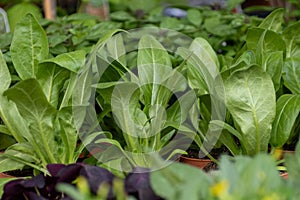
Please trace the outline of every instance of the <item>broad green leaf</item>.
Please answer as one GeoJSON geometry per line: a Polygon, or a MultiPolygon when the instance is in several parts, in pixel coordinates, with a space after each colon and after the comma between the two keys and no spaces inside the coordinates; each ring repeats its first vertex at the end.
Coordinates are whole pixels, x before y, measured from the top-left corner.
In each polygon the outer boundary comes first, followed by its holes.
{"type": "Polygon", "coordinates": [[[125,83],[121,84],[118,84],[114,89],[112,98],[111,102],[112,112],[114,116],[114,119],[117,123],[119,127],[123,132],[124,137],[127,145],[134,149],[140,147],[136,143],[135,138],[144,137],[142,132],[138,131],[138,128],[133,116],[139,104],[139,88],[137,84],[131,83],[125,83]]]}
{"type": "Polygon", "coordinates": [[[179,31],[183,29],[184,27],[184,26],[181,21],[176,18],[170,17],[165,17],[161,20],[160,27],[160,28],[167,29],[176,30],[174,31],[179,31]]]}
{"type": "Polygon", "coordinates": [[[2,51],[0,51],[0,78],[1,82],[0,87],[0,94],[1,94],[7,89],[8,89],[11,83],[11,78],[9,70],[6,64],[6,62],[3,56],[2,51]]]}
{"type": "Polygon", "coordinates": [[[287,94],[283,94],[278,100],[276,104],[276,115],[273,124],[271,136],[270,143],[273,147],[277,147],[279,148],[283,146],[287,141],[291,135],[292,129],[299,114],[300,110],[300,97],[299,95],[287,94]]]}
{"type": "Polygon", "coordinates": [[[7,12],[9,22],[11,31],[14,32],[16,26],[18,22],[22,20],[26,15],[28,13],[32,13],[35,17],[39,18],[37,19],[43,18],[40,7],[37,6],[30,2],[23,1],[22,3],[18,3],[8,9],[7,12]]]}
{"type": "MultiPolygon", "coordinates": [[[[158,94],[161,84],[166,80],[167,80],[172,72],[172,67],[170,57],[168,53],[160,43],[153,37],[149,35],[143,35],[139,42],[137,60],[138,70],[138,74],[140,82],[141,89],[143,90],[145,101],[145,105],[150,105],[159,104],[164,106],[165,102],[165,96],[161,95],[158,99],[158,94]]],[[[166,89],[165,90],[168,96],[170,92],[166,89]]]]}
{"type": "Polygon", "coordinates": [[[48,163],[53,163],[58,161],[54,156],[56,153],[57,148],[55,140],[55,133],[53,125],[54,118],[56,114],[56,111],[50,104],[47,100],[37,80],[33,79],[28,79],[18,83],[11,88],[5,91],[4,95],[5,95],[11,100],[15,103],[22,117],[26,120],[29,125],[30,132],[32,135],[34,140],[39,146],[35,146],[36,151],[42,151],[40,156],[44,156],[48,163]]]}
{"type": "Polygon", "coordinates": [[[18,143],[9,147],[4,153],[0,155],[0,171],[2,172],[14,170],[19,169],[21,169],[26,165],[33,167],[39,168],[39,160],[36,155],[34,150],[33,150],[31,145],[28,143],[18,143]]]}
{"type": "Polygon", "coordinates": [[[194,53],[193,54],[197,56],[198,58],[204,65],[209,71],[212,77],[214,78],[218,75],[219,69],[219,63],[218,58],[214,50],[207,40],[199,37],[194,39],[189,48],[190,51],[194,53]]]}
{"type": "Polygon", "coordinates": [[[196,168],[186,165],[179,163],[173,163],[159,170],[156,170],[150,173],[150,180],[151,186],[156,194],[165,199],[180,200],[185,199],[194,200],[205,199],[209,199],[210,194],[209,192],[209,188],[212,182],[208,176],[200,170],[196,168]],[[195,181],[190,181],[192,179],[195,181]],[[197,177],[196,179],[193,177],[197,177]]]}
{"type": "Polygon", "coordinates": [[[2,155],[0,155],[0,172],[4,172],[14,170],[22,169],[22,168],[26,165],[22,163],[11,159],[6,157],[2,155]]]}
{"type": "Polygon", "coordinates": [[[281,75],[283,63],[283,58],[285,51],[285,44],[280,35],[274,32],[256,28],[249,30],[247,36],[247,45],[249,49],[255,51],[256,57],[256,63],[261,66],[264,71],[268,73],[272,78],[276,92],[279,89],[281,80],[281,75]]]}
{"type": "Polygon", "coordinates": [[[79,50],[62,54],[61,54],[53,58],[47,59],[42,61],[41,63],[45,63],[49,62],[54,63],[72,72],[77,73],[78,73],[80,69],[82,69],[85,63],[85,59],[86,53],[84,50],[79,50]]]}
{"type": "Polygon", "coordinates": [[[43,90],[48,102],[55,108],[57,108],[60,96],[61,91],[62,93],[62,88],[67,78],[68,79],[69,78],[69,74],[70,74],[68,70],[59,67],[54,63],[42,63],[44,64],[40,64],[37,74],[37,79],[39,82],[43,90]]]}
{"type": "Polygon", "coordinates": [[[198,90],[199,95],[209,94],[210,88],[212,89],[213,81],[213,79],[209,70],[199,58],[198,56],[194,54],[191,50],[181,47],[180,46],[177,50],[177,54],[181,56],[183,59],[187,60],[187,77],[189,84],[192,89],[194,89],[198,90]]]}
{"type": "Polygon", "coordinates": [[[278,90],[281,84],[282,73],[283,63],[283,53],[282,51],[278,51],[276,52],[272,52],[268,54],[266,56],[264,64],[266,68],[266,72],[271,76],[276,92],[278,90]]]}
{"type": "Polygon", "coordinates": [[[298,22],[288,26],[283,32],[282,35],[283,38],[286,43],[286,57],[288,58],[293,56],[293,47],[295,46],[299,49],[298,45],[295,45],[295,41],[298,37],[299,39],[300,31],[300,21],[298,22]]]}
{"type": "Polygon", "coordinates": [[[196,9],[189,9],[187,12],[187,18],[189,22],[198,27],[199,26],[202,24],[203,18],[203,17],[200,11],[196,9]]]}
{"type": "Polygon", "coordinates": [[[230,66],[221,73],[223,73],[222,75],[223,77],[225,73],[229,74],[225,77],[227,77],[232,73],[235,71],[239,70],[244,68],[244,69],[256,63],[256,58],[254,52],[251,50],[247,50],[241,54],[231,66],[230,66]]]}
{"type": "Polygon", "coordinates": [[[34,78],[37,72],[38,68],[38,63],[43,60],[48,58],[48,43],[46,34],[44,30],[32,14],[27,14],[16,26],[11,46],[10,50],[11,52],[12,61],[17,72],[21,79],[34,78]]]}
{"type": "Polygon", "coordinates": [[[283,68],[283,73],[282,78],[283,76],[284,85],[294,94],[300,94],[300,59],[298,58],[290,58],[285,60],[283,68]]]}
{"type": "Polygon", "coordinates": [[[113,20],[120,21],[135,21],[135,18],[128,13],[129,12],[123,11],[115,11],[117,12],[113,12],[110,14],[110,18],[113,20]]]}
{"type": "Polygon", "coordinates": [[[4,123],[9,131],[16,141],[20,143],[26,141],[25,138],[29,141],[32,137],[30,134],[28,127],[28,123],[25,120],[20,114],[15,103],[11,101],[10,101],[5,97],[1,95],[0,96],[0,115],[1,119],[4,123]]]}
{"type": "Polygon", "coordinates": [[[284,9],[283,8],[279,8],[275,10],[270,14],[262,21],[258,27],[261,28],[271,30],[275,32],[279,32],[281,29],[283,23],[284,18],[283,17],[284,13],[284,9]]]}
{"type": "Polygon", "coordinates": [[[266,152],[271,132],[271,126],[276,113],[275,102],[275,90],[271,79],[269,75],[256,66],[252,67],[242,71],[238,71],[233,74],[226,80],[224,82],[226,98],[226,106],[232,116],[238,131],[242,133],[244,140],[242,141],[247,154],[249,155],[253,155],[260,152],[266,152]]]}
{"type": "Polygon", "coordinates": [[[121,34],[117,34],[107,41],[107,48],[108,52],[113,59],[118,61],[121,65],[126,66],[127,66],[126,59],[125,54],[126,56],[126,50],[124,44],[123,39],[121,34]]]}
{"type": "Polygon", "coordinates": [[[285,43],[282,38],[279,34],[273,31],[260,28],[252,28],[248,30],[246,41],[247,46],[249,50],[252,50],[256,52],[265,53],[280,51],[285,52],[286,47],[285,43]]]}

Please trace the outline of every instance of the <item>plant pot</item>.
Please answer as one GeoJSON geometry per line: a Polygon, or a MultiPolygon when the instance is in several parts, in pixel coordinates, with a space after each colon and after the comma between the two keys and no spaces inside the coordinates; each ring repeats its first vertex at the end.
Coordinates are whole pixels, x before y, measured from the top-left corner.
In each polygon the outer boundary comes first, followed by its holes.
{"type": "Polygon", "coordinates": [[[281,173],[280,176],[284,179],[288,179],[288,172],[283,172],[285,173],[281,173]]]}
{"type": "Polygon", "coordinates": [[[190,158],[185,156],[181,156],[180,158],[180,162],[188,164],[192,166],[194,166],[198,168],[203,169],[209,164],[212,162],[210,159],[204,159],[194,158],[190,158]]]}
{"type": "Polygon", "coordinates": [[[4,173],[0,173],[0,178],[13,178],[15,176],[8,175],[4,173]]]}

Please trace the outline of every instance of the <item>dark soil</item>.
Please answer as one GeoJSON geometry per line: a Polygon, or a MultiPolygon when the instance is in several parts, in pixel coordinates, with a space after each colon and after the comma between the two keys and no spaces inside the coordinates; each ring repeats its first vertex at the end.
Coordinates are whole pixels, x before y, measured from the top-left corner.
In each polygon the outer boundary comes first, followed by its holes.
{"type": "MultiPolygon", "coordinates": [[[[229,154],[228,150],[224,147],[220,147],[222,148],[216,148],[209,152],[211,156],[218,160],[221,155],[229,155],[229,154]]],[[[183,156],[191,158],[205,159],[209,159],[210,158],[206,156],[202,158],[199,158],[199,149],[191,149],[193,148],[187,150],[188,155],[183,155],[183,156]]],[[[210,162],[203,170],[207,172],[208,172],[212,170],[217,170],[218,168],[217,164],[213,162],[210,162]]]]}
{"type": "Polygon", "coordinates": [[[34,176],[33,171],[32,169],[23,169],[21,170],[14,170],[5,172],[5,174],[16,177],[23,177],[34,176]]]}

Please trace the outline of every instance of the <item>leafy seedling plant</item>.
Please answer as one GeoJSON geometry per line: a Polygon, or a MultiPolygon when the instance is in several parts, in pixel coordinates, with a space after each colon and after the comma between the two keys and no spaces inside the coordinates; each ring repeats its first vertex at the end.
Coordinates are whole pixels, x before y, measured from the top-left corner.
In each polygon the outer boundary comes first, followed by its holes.
{"type": "Polygon", "coordinates": [[[12,82],[11,75],[2,54],[0,54],[1,64],[1,80],[4,80],[1,85],[0,106],[0,116],[3,123],[1,130],[3,133],[11,136],[15,139],[16,143],[8,147],[0,157],[0,172],[22,169],[26,166],[47,174],[46,165],[52,163],[62,163],[66,164],[76,162],[84,146],[77,146],[78,138],[73,121],[71,105],[71,98],[78,70],[84,65],[86,52],[84,51],[76,51],[63,54],[53,57],[49,54],[49,50],[48,41],[44,30],[32,14],[28,14],[17,25],[15,29],[10,49],[13,66],[19,78],[12,82]]]}
{"type": "Polygon", "coordinates": [[[230,66],[223,66],[221,74],[224,82],[226,106],[230,114],[224,123],[219,121],[214,122],[217,127],[224,127],[223,135],[227,137],[221,137],[222,142],[231,150],[233,155],[243,154],[254,155],[260,152],[269,152],[268,145],[270,144],[272,148],[271,152],[277,148],[283,148],[284,145],[295,139],[296,132],[299,128],[297,124],[297,119],[299,112],[299,93],[297,93],[298,87],[297,66],[297,58],[298,50],[297,39],[299,23],[282,28],[283,22],[283,9],[277,9],[264,19],[262,23],[257,27],[248,30],[246,42],[230,66]]]}
{"type": "Polygon", "coordinates": [[[199,113],[201,96],[209,95],[213,88],[219,69],[218,59],[211,46],[202,38],[197,38],[193,40],[177,40],[177,43],[169,40],[174,32],[166,29],[150,28],[116,34],[101,40],[90,55],[86,67],[79,76],[79,82],[76,94],[82,94],[73,99],[74,105],[87,105],[85,111],[81,110],[77,112],[78,129],[82,130],[81,137],[93,135],[95,139],[89,144],[90,148],[99,147],[101,152],[95,155],[100,165],[123,171],[129,171],[136,166],[148,168],[155,168],[152,158],[158,152],[166,161],[184,153],[192,141],[196,141],[201,148],[208,129],[211,114],[199,113]],[[95,110],[94,105],[90,102],[94,94],[96,97],[94,102],[100,111],[95,110]],[[167,49],[162,44],[172,44],[171,48],[167,49]],[[170,49],[175,53],[169,53],[170,49]],[[201,124],[205,127],[201,130],[201,124]],[[128,48],[125,44],[130,44],[128,48]]]}

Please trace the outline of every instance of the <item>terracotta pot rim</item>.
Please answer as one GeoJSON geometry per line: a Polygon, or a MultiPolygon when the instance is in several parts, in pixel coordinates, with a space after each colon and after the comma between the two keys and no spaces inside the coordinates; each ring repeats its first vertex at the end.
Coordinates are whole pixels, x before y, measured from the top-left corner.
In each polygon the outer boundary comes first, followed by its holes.
{"type": "Polygon", "coordinates": [[[180,156],[180,159],[191,160],[195,161],[199,161],[199,160],[203,162],[203,161],[212,162],[211,159],[205,158],[192,158],[185,156],[180,156]]]}

